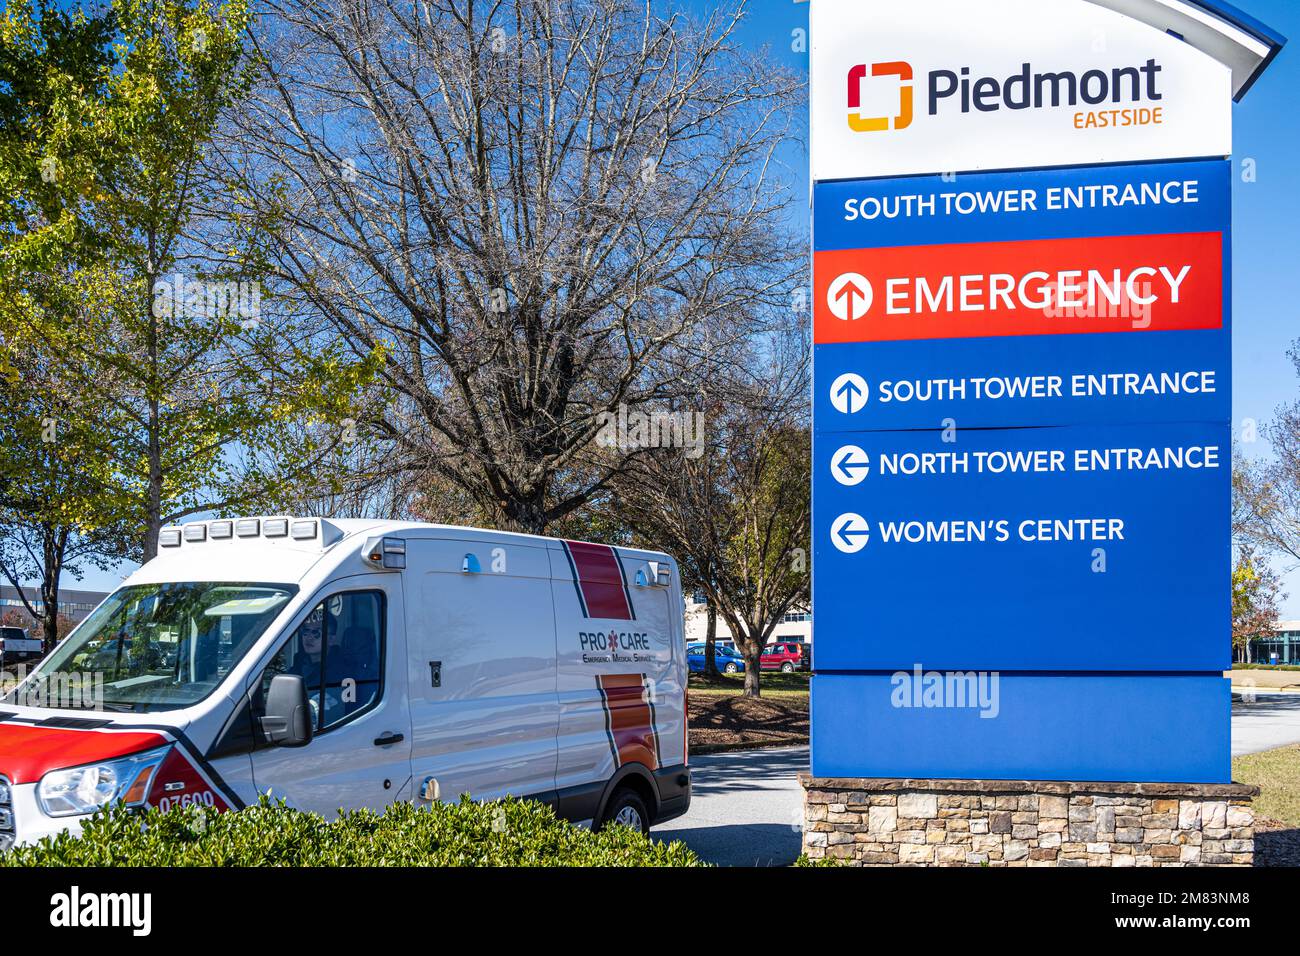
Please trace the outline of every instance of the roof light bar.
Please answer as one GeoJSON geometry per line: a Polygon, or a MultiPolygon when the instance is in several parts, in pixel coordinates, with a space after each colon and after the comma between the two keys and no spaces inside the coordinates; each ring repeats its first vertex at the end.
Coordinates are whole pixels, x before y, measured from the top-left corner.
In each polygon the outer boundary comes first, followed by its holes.
{"type": "Polygon", "coordinates": [[[235,532],[237,536],[242,538],[249,537],[256,537],[260,534],[261,521],[257,518],[246,518],[238,520],[235,524],[235,532]]]}
{"type": "Polygon", "coordinates": [[[233,528],[233,523],[229,520],[217,520],[209,523],[208,529],[209,537],[214,540],[223,540],[232,538],[233,528]]]}
{"type": "Polygon", "coordinates": [[[291,536],[296,540],[309,540],[317,538],[318,523],[313,519],[297,520],[292,523],[291,536]]]}
{"type": "Polygon", "coordinates": [[[182,537],[180,528],[167,528],[161,530],[159,534],[159,547],[177,547],[181,545],[182,537]]]}
{"type": "Polygon", "coordinates": [[[207,536],[207,526],[202,523],[191,523],[183,526],[183,531],[184,541],[199,542],[206,540],[207,536]]]}
{"type": "Polygon", "coordinates": [[[263,523],[262,528],[262,532],[265,537],[284,537],[288,536],[288,525],[289,523],[287,518],[268,518],[263,523]]]}

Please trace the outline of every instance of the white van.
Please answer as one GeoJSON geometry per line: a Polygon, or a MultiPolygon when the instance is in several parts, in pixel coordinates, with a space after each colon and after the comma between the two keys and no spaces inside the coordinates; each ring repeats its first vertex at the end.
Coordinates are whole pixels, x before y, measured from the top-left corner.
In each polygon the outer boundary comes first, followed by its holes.
{"type": "Polygon", "coordinates": [[[0,700],[0,845],[27,842],[64,829],[78,829],[88,813],[116,799],[129,805],[242,807],[267,791],[299,808],[329,815],[341,809],[510,795],[544,800],[571,821],[621,822],[642,829],[685,812],[690,802],[682,596],[677,564],[664,554],[517,534],[416,523],[276,516],[192,523],[162,530],[159,554],[124,582],[26,680],[0,700]]]}

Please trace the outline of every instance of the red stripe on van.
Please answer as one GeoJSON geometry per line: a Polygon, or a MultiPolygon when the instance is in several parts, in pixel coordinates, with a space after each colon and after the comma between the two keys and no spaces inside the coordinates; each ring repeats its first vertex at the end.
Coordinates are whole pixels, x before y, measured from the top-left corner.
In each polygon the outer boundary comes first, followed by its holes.
{"type": "Polygon", "coordinates": [[[596,675],[605,705],[609,731],[618,767],[632,762],[641,763],[652,771],[658,768],[652,710],[647,700],[643,674],[596,675]]]}
{"type": "Polygon", "coordinates": [[[148,796],[148,805],[169,809],[173,807],[193,805],[211,807],[224,811],[234,809],[214,781],[177,746],[167,755],[154,777],[152,788],[148,796]]]}
{"type": "Polygon", "coordinates": [[[126,756],[167,744],[169,740],[161,734],[152,732],[109,732],[36,726],[28,724],[2,723],[0,727],[0,772],[14,784],[34,783],[51,770],[65,769],[126,756]]]}
{"type": "Polygon", "coordinates": [[[593,618],[632,620],[633,616],[618,557],[612,546],[579,542],[565,541],[586,606],[587,616],[593,618]]]}

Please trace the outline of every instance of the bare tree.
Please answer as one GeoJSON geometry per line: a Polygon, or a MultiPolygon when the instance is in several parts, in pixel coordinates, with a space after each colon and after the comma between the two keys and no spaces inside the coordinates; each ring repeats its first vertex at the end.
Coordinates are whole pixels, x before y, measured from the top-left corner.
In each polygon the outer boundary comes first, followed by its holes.
{"type": "MultiPolygon", "coordinates": [[[[1279,556],[1292,567],[1300,561],[1300,400],[1279,408],[1273,421],[1262,430],[1271,447],[1272,459],[1248,460],[1234,451],[1232,524],[1235,543],[1266,555],[1279,556]]],[[[1300,343],[1296,343],[1288,355],[1300,374],[1300,343]]]]}
{"type": "Polygon", "coordinates": [[[745,694],[760,696],[760,656],[772,633],[792,606],[809,601],[810,439],[807,398],[809,359],[804,329],[799,328],[767,341],[745,366],[744,378],[720,386],[715,381],[709,411],[707,451],[697,458],[665,449],[641,458],[632,471],[618,479],[618,510],[643,538],[675,553],[692,582],[727,624],[746,663],[745,694]]]}
{"type": "Polygon", "coordinates": [[[271,0],[254,40],[267,72],[226,147],[232,175],[241,178],[249,221],[273,219],[263,254],[286,295],[320,314],[363,357],[384,350],[382,380],[395,399],[369,424],[409,468],[460,490],[489,522],[540,532],[603,493],[642,450],[601,448],[594,441],[611,412],[680,400],[684,372],[700,362],[705,331],[714,343],[750,335],[748,316],[788,299],[803,251],[784,221],[791,195],[774,174],[777,150],[790,134],[802,81],[734,42],[745,3],[724,3],[701,21],[656,14],[647,0],[271,0]]]}

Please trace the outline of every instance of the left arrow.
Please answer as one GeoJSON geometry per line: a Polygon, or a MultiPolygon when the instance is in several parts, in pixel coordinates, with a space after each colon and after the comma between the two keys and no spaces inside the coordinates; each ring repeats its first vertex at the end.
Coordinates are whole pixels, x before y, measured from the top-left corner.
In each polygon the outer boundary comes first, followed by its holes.
{"type": "Polygon", "coordinates": [[[862,482],[870,472],[870,459],[868,454],[858,446],[847,445],[840,448],[832,458],[832,475],[838,483],[848,486],[853,486],[862,482]]]}
{"type": "Polygon", "coordinates": [[[842,552],[851,554],[862,550],[867,545],[870,535],[869,524],[863,517],[854,513],[845,513],[835,520],[832,524],[831,540],[835,547],[842,552]]]}

